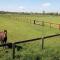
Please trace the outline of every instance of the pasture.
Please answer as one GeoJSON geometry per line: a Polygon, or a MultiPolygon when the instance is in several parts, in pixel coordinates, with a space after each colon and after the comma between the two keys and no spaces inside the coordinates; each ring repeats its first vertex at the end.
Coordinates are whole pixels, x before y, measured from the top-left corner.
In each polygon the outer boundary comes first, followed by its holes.
{"type": "MultiPolygon", "coordinates": [[[[34,20],[39,21],[52,22],[58,24],[60,23],[60,16],[56,16],[46,15],[42,16],[44,15],[26,15],[12,14],[0,14],[0,31],[4,31],[2,30],[7,29],[8,33],[8,42],[14,42],[23,40],[35,38],[39,37],[46,36],[54,34],[56,34],[60,33],[60,30],[56,28],[50,28],[49,25],[43,26],[45,27],[42,26],[33,24],[34,22],[33,23],[34,20]]],[[[16,50],[16,55],[19,55],[21,60],[33,60],[37,59],[46,60],[55,60],[60,59],[60,50],[59,52],[60,48],[60,36],[51,38],[45,40],[44,46],[45,46],[44,50],[41,49],[41,41],[37,41],[25,44],[20,44],[18,45],[23,47],[23,49],[19,51],[16,50]]],[[[6,60],[7,59],[8,60],[12,58],[10,58],[12,53],[10,49],[5,49],[8,50],[9,53],[4,56],[4,59],[2,57],[0,58],[1,60],[6,60]],[[5,57],[8,56],[8,58],[5,57]]],[[[5,53],[3,50],[0,54],[1,55],[3,56],[3,51],[5,53]]],[[[2,47],[1,49],[3,49],[2,47]]]]}

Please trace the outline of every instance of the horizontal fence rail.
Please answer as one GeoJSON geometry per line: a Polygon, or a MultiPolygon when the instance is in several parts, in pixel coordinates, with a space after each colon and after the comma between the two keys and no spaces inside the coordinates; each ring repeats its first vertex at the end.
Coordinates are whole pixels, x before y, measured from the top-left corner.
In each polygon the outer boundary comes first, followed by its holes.
{"type": "Polygon", "coordinates": [[[21,48],[22,50],[22,47],[15,44],[23,43],[32,42],[33,41],[42,40],[42,50],[44,47],[44,40],[48,38],[57,37],[55,36],[60,36],[60,34],[54,34],[56,35],[52,35],[44,37],[40,38],[42,37],[38,38],[36,38],[27,40],[16,42],[12,43],[0,44],[0,47],[8,46],[8,47],[13,49],[13,55],[12,53],[13,60],[15,57],[15,48],[21,48]]]}
{"type": "MultiPolygon", "coordinates": [[[[16,42],[12,43],[0,44],[0,47],[7,46],[11,44],[16,44],[29,42],[34,41],[41,40],[42,38],[33,38],[35,39],[31,39],[23,41],[16,42]]],[[[60,36],[60,34],[54,34],[56,35],[52,35],[44,37],[42,37],[45,39],[54,37],[59,36],[60,36]]]]}
{"type": "MultiPolygon", "coordinates": [[[[13,43],[15,44],[24,43],[34,41],[41,40],[42,38],[34,38],[36,39],[32,39],[21,41],[13,43]]],[[[60,36],[60,34],[54,34],[56,35],[52,35],[44,37],[43,36],[43,39],[52,38],[50,37],[60,36]]]]}
{"type": "Polygon", "coordinates": [[[44,39],[51,38],[53,37],[60,36],[60,34],[54,34],[56,35],[52,35],[44,37],[44,39]]]}
{"type": "Polygon", "coordinates": [[[51,27],[56,28],[60,30],[60,24],[58,24],[50,22],[41,21],[33,20],[33,24],[39,25],[42,26],[46,26],[44,25],[49,24],[50,29],[51,27]]]}

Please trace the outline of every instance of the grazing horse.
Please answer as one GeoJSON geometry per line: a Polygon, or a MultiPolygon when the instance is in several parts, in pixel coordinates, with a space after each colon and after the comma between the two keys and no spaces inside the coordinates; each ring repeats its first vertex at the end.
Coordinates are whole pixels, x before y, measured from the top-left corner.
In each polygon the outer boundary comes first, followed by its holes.
{"type": "Polygon", "coordinates": [[[4,32],[0,32],[0,38],[1,44],[6,44],[7,40],[7,30],[4,30],[4,32]]]}

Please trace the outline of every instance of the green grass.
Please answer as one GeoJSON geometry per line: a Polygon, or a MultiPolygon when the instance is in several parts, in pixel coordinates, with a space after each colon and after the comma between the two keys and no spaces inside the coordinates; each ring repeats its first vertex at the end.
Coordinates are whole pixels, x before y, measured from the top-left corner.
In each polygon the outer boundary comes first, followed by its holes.
{"type": "MultiPolygon", "coordinates": [[[[30,24],[30,20],[32,21],[33,20],[37,18],[37,16],[24,16],[24,15],[20,15],[20,16],[19,15],[0,15],[0,29],[2,31],[2,30],[7,29],[8,30],[8,41],[14,42],[14,41],[17,41],[17,40],[31,39],[31,38],[40,37],[43,33],[42,31],[44,29],[44,35],[54,34],[54,33],[59,33],[59,30],[57,29],[52,28],[50,29],[50,27],[49,26],[46,27],[46,26],[45,27],[39,26],[39,25],[30,24]],[[29,22],[29,23],[28,23],[29,22]],[[24,37],[24,38],[23,38],[24,37]]],[[[54,16],[54,19],[53,19],[53,17],[49,16],[46,17],[44,16],[44,17],[40,17],[39,15],[37,20],[40,19],[41,20],[41,19],[44,20],[45,19],[49,21],[49,20],[52,20],[51,22],[55,19],[55,21],[54,22],[56,22],[56,20],[57,18],[59,18],[59,17],[54,16]],[[52,18],[50,19],[50,17],[52,18]],[[43,19],[43,18],[45,18],[43,19]],[[55,18],[56,18],[56,19],[55,18]]],[[[60,20],[58,19],[59,22],[60,20]]]]}
{"type": "MultiPolygon", "coordinates": [[[[56,28],[51,27],[53,28],[51,28],[47,25],[43,27],[39,25],[35,25],[33,24],[33,20],[43,21],[48,22],[52,22],[58,24],[60,23],[60,16],[52,16],[48,15],[50,16],[35,15],[23,15],[13,14],[9,15],[5,14],[6,15],[1,14],[0,17],[0,31],[4,31],[2,30],[7,29],[8,33],[8,42],[14,42],[23,40],[35,38],[49,35],[60,33],[60,30],[56,28]]],[[[33,60],[37,59],[37,57],[41,59],[42,60],[54,60],[57,55],[57,58],[55,59],[59,58],[60,54],[60,50],[59,52],[60,48],[59,46],[60,44],[60,37],[53,37],[55,38],[50,38],[45,40],[44,46],[44,50],[41,49],[41,41],[29,42],[31,43],[23,44],[18,44],[23,47],[23,49],[19,51],[16,50],[16,55],[17,55],[21,56],[21,60],[33,60]]],[[[1,54],[4,55],[4,59],[2,56],[0,59],[1,60],[7,60],[5,59],[9,60],[10,57],[10,60],[12,59],[12,55],[11,57],[12,53],[9,55],[8,55],[7,59],[5,56],[7,56],[3,54],[3,50],[2,52],[2,54],[1,52],[0,56],[1,54]]],[[[8,54],[13,50],[7,49],[8,50],[8,54]]],[[[0,49],[4,50],[2,48],[0,49]]],[[[17,56],[16,59],[18,59],[17,56]]],[[[5,54],[5,51],[4,52],[5,54]]]]}

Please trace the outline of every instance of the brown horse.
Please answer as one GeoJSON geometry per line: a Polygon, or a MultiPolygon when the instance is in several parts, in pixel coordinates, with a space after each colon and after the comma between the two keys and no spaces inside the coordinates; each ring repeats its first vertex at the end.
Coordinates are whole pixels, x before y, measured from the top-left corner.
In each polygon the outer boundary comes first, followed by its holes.
{"type": "Polygon", "coordinates": [[[6,44],[7,40],[7,30],[4,30],[4,32],[0,32],[0,38],[1,44],[6,44]]]}

